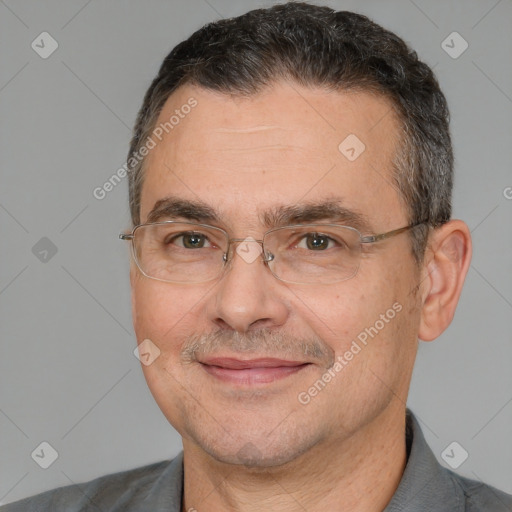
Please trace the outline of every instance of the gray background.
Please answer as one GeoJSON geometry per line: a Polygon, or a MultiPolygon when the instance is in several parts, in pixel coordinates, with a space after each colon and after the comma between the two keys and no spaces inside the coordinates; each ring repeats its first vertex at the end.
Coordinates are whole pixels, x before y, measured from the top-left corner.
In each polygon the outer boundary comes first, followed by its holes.
{"type": "MultiPolygon", "coordinates": [[[[129,226],[126,179],[100,202],[91,194],[124,163],[132,125],[144,93],[165,55],[173,46],[206,22],[274,3],[267,1],[192,0],[188,1],[1,1],[0,6],[0,153],[1,157],[0,220],[2,228],[0,279],[1,378],[0,425],[0,502],[7,503],[34,493],[175,456],[181,442],[152,399],[133,351],[136,345],[131,323],[128,272],[128,244],[117,240],[117,233],[129,226]],[[43,440],[49,442],[60,455],[48,469],[39,468],[30,455],[43,440]],[[42,31],[50,32],[60,46],[48,59],[42,59],[30,46],[42,31]],[[32,249],[45,236],[58,250],[41,262],[32,249]]],[[[474,236],[474,257],[454,322],[438,341],[421,345],[408,404],[421,419],[425,434],[439,461],[446,446],[456,440],[470,455],[457,472],[486,481],[512,494],[512,342],[512,238],[510,226],[512,207],[512,152],[512,0],[448,1],[338,1],[316,3],[363,13],[402,36],[436,72],[450,104],[456,161],[454,216],[466,220],[474,236]],[[451,32],[458,31],[470,46],[457,60],[449,56],[440,45],[451,32]]]]}

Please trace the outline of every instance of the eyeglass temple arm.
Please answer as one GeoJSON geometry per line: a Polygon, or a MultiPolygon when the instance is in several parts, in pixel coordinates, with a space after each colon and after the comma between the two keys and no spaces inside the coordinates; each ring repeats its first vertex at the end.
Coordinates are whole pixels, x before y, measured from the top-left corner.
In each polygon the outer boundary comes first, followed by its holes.
{"type": "Polygon", "coordinates": [[[361,238],[361,243],[372,243],[380,241],[394,236],[411,229],[425,223],[426,222],[420,222],[415,224],[396,229],[382,234],[365,236],[361,238]]]}
{"type": "Polygon", "coordinates": [[[133,234],[129,233],[131,234],[120,233],[122,234],[119,234],[119,239],[124,240],[132,240],[133,238],[133,234]]]}

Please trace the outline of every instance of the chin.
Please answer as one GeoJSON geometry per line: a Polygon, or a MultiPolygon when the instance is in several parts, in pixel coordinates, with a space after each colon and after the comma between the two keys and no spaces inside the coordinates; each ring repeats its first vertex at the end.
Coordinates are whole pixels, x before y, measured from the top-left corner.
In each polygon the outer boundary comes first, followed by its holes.
{"type": "Polygon", "coordinates": [[[236,452],[226,452],[218,450],[209,451],[209,455],[217,461],[225,464],[243,466],[250,469],[265,469],[282,466],[293,461],[303,454],[307,449],[298,450],[297,447],[287,446],[280,450],[269,450],[268,447],[259,447],[255,444],[251,442],[247,442],[236,452]]]}
{"type": "Polygon", "coordinates": [[[262,469],[282,466],[292,462],[301,456],[321,441],[321,435],[296,426],[293,432],[288,429],[276,429],[270,434],[263,432],[259,435],[245,432],[227,434],[221,427],[218,437],[211,431],[206,436],[197,431],[191,436],[199,447],[217,462],[232,465],[240,465],[247,468],[262,469]],[[306,436],[303,432],[309,432],[306,436]],[[302,434],[298,434],[299,430],[302,434]]]}

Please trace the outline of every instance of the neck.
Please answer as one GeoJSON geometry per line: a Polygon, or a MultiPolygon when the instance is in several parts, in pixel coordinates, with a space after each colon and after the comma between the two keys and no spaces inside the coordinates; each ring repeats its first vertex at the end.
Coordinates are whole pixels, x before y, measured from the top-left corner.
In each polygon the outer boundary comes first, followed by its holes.
{"type": "Polygon", "coordinates": [[[190,440],[183,439],[184,453],[184,511],[236,512],[254,512],[264,510],[271,510],[276,512],[342,510],[346,512],[382,512],[391,499],[401,479],[407,459],[405,436],[405,409],[401,406],[387,410],[349,437],[341,440],[335,439],[317,446],[283,466],[264,468],[248,468],[243,466],[226,464],[215,460],[190,440]]]}

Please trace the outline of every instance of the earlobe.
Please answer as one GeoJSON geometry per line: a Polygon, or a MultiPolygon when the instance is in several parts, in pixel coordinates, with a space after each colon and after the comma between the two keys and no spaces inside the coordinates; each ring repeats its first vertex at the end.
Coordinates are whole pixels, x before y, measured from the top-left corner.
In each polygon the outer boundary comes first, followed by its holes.
{"type": "Polygon", "coordinates": [[[449,325],[452,321],[470,263],[472,250],[470,232],[468,226],[460,220],[451,220],[432,233],[427,256],[425,260],[423,287],[421,286],[422,295],[421,316],[418,337],[424,341],[430,341],[438,337],[449,325]]]}

